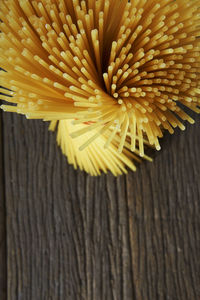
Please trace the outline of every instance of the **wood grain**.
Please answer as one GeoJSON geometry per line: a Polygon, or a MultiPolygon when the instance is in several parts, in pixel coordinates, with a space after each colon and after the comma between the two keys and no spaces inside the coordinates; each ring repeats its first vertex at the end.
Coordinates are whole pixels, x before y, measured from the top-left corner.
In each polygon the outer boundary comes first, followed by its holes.
{"type": "Polygon", "coordinates": [[[199,117],[195,117],[197,121],[195,125],[187,125],[187,130],[183,133],[177,130],[174,136],[166,135],[162,143],[163,150],[155,155],[154,163],[145,162],[139,167],[137,172],[115,178],[110,174],[94,178],[69,166],[57,145],[55,134],[47,131],[48,124],[38,121],[27,121],[23,117],[6,113],[4,117],[4,140],[6,187],[7,225],[8,300],[35,300],[77,300],[81,299],[88,300],[196,300],[200,299],[200,264],[199,260],[200,248],[200,167],[199,152],[200,140],[199,117]]]}
{"type": "Polygon", "coordinates": [[[7,283],[6,264],[6,216],[5,209],[4,184],[4,171],[3,150],[3,141],[2,114],[0,111],[0,298],[1,300],[5,300],[6,298],[6,287],[7,283]]]}

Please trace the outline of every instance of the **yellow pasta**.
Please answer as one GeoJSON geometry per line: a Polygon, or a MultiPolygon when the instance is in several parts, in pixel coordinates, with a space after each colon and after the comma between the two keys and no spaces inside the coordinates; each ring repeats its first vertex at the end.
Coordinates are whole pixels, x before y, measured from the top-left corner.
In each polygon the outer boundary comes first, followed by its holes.
{"type": "Polygon", "coordinates": [[[42,119],[50,122],[50,129],[58,131],[58,142],[69,161],[75,168],[79,167],[92,175],[98,175],[109,170],[115,175],[126,173],[126,166],[135,171],[135,161],[140,161],[140,157],[150,160],[143,152],[148,145],[160,150],[159,138],[163,136],[164,129],[173,134],[175,128],[185,129],[182,119],[194,123],[193,119],[183,111],[184,105],[199,114],[200,95],[200,62],[199,22],[200,0],[130,0],[37,0],[33,1],[23,0],[0,0],[0,71],[1,85],[10,91],[0,88],[1,98],[9,103],[0,107],[4,110],[24,114],[27,118],[42,119]]]}

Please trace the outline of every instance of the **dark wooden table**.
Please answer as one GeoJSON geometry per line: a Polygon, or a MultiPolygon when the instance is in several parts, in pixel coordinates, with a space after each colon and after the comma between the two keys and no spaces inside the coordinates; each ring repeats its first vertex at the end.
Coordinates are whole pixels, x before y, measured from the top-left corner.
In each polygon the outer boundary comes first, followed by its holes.
{"type": "Polygon", "coordinates": [[[178,129],[173,136],[167,134],[162,142],[162,150],[154,155],[154,163],[145,162],[138,168],[137,172],[115,178],[110,174],[95,178],[70,167],[56,144],[56,134],[47,131],[48,124],[35,120],[28,121],[24,117],[4,112],[1,119],[0,191],[0,299],[19,300],[132,300],[200,300],[200,124],[200,116],[191,115],[196,119],[195,125],[187,125],[187,131],[182,133],[178,129]]]}

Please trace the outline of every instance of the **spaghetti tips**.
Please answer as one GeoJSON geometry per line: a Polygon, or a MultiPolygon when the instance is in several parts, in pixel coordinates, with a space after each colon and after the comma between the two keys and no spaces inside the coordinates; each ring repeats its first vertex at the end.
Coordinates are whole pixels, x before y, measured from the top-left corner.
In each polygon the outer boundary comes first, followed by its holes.
{"type": "Polygon", "coordinates": [[[115,175],[126,172],[126,166],[135,171],[134,161],[140,161],[140,157],[149,159],[145,154],[145,146],[151,146],[160,151],[159,138],[163,137],[163,131],[167,130],[172,134],[175,128],[186,129],[182,121],[195,122],[184,110],[184,105],[199,114],[200,96],[200,65],[199,18],[200,0],[162,0],[158,2],[154,0],[99,0],[95,1],[85,0],[42,0],[38,1],[18,0],[1,0],[0,5],[0,66],[5,70],[0,70],[1,85],[8,89],[7,95],[0,97],[9,103],[1,106],[4,110],[24,114],[28,118],[42,119],[51,122],[50,128],[55,130],[55,124],[58,124],[58,143],[68,158],[69,163],[79,167],[92,175],[96,175],[109,170],[115,175]]]}

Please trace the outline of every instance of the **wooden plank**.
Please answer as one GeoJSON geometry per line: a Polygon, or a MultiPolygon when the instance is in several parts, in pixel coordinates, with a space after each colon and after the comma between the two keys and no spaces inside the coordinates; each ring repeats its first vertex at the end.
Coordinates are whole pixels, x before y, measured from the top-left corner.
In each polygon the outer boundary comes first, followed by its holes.
{"type": "Polygon", "coordinates": [[[168,299],[173,300],[200,299],[200,265],[199,261],[200,245],[200,170],[199,151],[200,139],[199,120],[194,126],[188,125],[184,134],[177,130],[174,136],[167,135],[162,143],[163,150],[155,155],[154,164],[146,162],[139,167],[137,172],[116,178],[109,174],[94,178],[67,165],[66,160],[55,142],[55,134],[47,132],[47,124],[40,121],[27,121],[23,117],[6,113],[4,118],[6,185],[8,264],[8,299],[35,300],[46,299],[125,300],[163,300],[168,299]]]}
{"type": "Polygon", "coordinates": [[[5,207],[4,186],[4,174],[3,153],[3,137],[2,118],[2,114],[0,111],[0,299],[4,300],[7,299],[6,296],[7,277],[6,270],[6,229],[5,207]]]}

